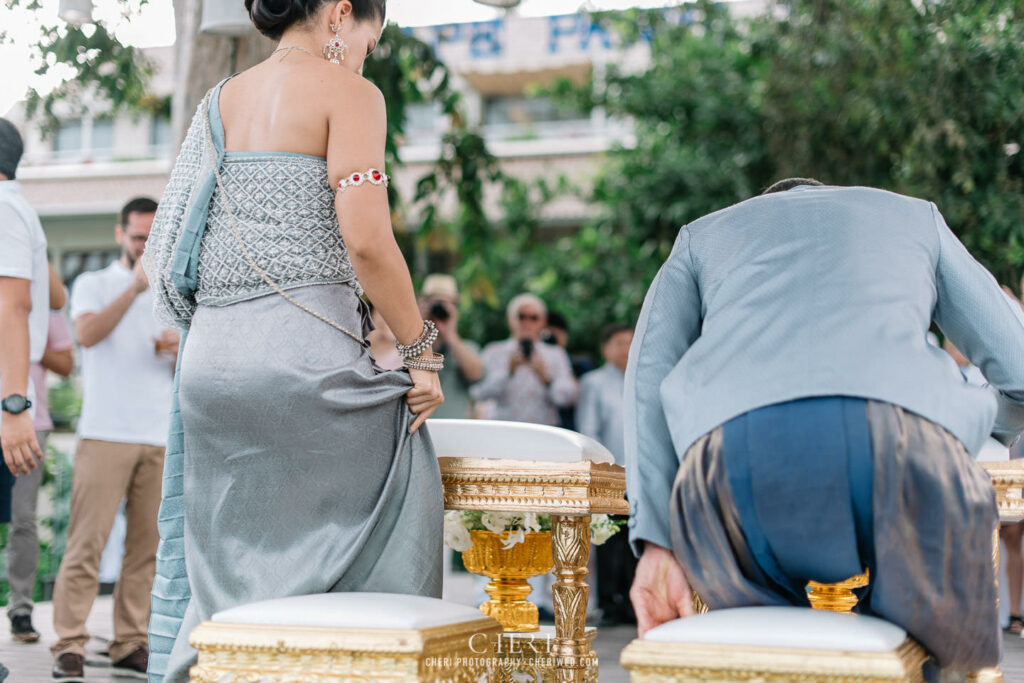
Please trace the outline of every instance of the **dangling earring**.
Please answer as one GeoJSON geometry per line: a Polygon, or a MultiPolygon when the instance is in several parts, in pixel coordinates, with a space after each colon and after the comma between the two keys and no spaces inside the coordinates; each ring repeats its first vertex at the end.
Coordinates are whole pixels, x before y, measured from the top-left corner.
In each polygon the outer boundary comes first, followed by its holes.
{"type": "Polygon", "coordinates": [[[340,35],[341,24],[330,24],[330,28],[334,33],[334,37],[325,44],[322,51],[324,58],[335,64],[339,64],[344,61],[348,52],[349,48],[340,35]]]}

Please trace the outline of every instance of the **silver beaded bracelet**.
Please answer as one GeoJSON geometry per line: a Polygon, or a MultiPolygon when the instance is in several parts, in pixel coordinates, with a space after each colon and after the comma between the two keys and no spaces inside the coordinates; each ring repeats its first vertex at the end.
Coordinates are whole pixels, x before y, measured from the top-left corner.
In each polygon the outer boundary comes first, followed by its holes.
{"type": "Polygon", "coordinates": [[[396,347],[398,352],[401,357],[406,359],[421,355],[423,352],[432,347],[438,336],[438,330],[436,324],[429,320],[425,320],[423,331],[416,341],[409,345],[404,345],[396,341],[396,347]]]}

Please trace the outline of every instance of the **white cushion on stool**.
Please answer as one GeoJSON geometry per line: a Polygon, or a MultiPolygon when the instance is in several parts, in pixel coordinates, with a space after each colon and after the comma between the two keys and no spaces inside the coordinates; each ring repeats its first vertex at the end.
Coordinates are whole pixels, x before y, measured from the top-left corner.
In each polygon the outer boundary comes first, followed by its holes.
{"type": "Polygon", "coordinates": [[[437,457],[484,458],[560,462],[575,462],[586,461],[614,464],[614,456],[601,444],[590,438],[569,430],[549,426],[517,422],[486,420],[431,419],[427,422],[437,457]]]}
{"type": "Polygon", "coordinates": [[[384,593],[330,593],[290,597],[247,604],[217,613],[210,620],[214,622],[228,624],[378,630],[416,630],[478,620],[484,617],[477,608],[422,596],[384,593]]]}
{"type": "Polygon", "coordinates": [[[645,641],[707,644],[748,647],[837,650],[865,652],[884,652],[897,650],[907,638],[906,632],[897,626],[876,617],[846,613],[840,613],[797,607],[747,607],[717,610],[669,622],[648,631],[644,637],[645,641]]]}

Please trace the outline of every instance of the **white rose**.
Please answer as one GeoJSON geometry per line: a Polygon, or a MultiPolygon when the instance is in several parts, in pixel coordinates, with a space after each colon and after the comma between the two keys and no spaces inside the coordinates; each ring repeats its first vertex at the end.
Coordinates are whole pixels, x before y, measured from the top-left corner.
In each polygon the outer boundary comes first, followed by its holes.
{"type": "Polygon", "coordinates": [[[481,517],[481,522],[485,528],[493,533],[500,535],[510,527],[516,515],[508,513],[492,512],[486,512],[481,517]]]}
{"type": "Polygon", "coordinates": [[[470,549],[473,545],[473,541],[468,529],[461,523],[458,522],[450,523],[446,518],[444,528],[444,536],[443,541],[445,546],[452,549],[460,552],[464,552],[470,549]]]}
{"type": "Polygon", "coordinates": [[[594,545],[602,545],[611,537],[619,531],[619,527],[611,521],[608,515],[604,514],[597,514],[592,516],[591,521],[591,540],[594,545]]]}
{"type": "Polygon", "coordinates": [[[537,532],[541,531],[541,525],[539,517],[536,513],[525,513],[522,518],[522,527],[528,532],[537,532]]]}
{"type": "Polygon", "coordinates": [[[520,543],[525,543],[525,532],[521,529],[510,531],[507,538],[501,542],[504,550],[508,550],[520,543]]]}

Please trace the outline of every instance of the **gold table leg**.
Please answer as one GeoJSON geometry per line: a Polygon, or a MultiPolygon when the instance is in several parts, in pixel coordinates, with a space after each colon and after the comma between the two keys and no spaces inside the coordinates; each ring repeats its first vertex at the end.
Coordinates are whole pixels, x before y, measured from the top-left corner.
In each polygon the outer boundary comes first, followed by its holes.
{"type": "Polygon", "coordinates": [[[587,669],[591,655],[591,646],[585,635],[585,622],[589,593],[587,565],[590,553],[590,516],[572,516],[552,515],[552,544],[555,581],[552,589],[555,618],[555,638],[551,649],[556,663],[556,683],[584,683],[587,669]]]}

